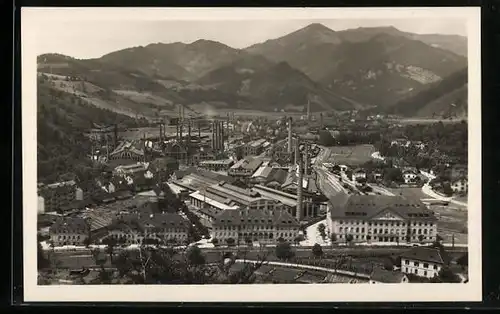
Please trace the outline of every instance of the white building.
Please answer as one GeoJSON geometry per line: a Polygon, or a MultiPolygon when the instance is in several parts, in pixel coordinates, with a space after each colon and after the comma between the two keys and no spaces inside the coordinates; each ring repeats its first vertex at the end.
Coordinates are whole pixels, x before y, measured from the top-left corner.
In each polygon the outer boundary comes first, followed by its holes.
{"type": "Polygon", "coordinates": [[[468,191],[468,182],[467,178],[460,178],[456,180],[451,184],[451,186],[452,190],[456,193],[467,193],[468,191]]]}
{"type": "Polygon", "coordinates": [[[410,169],[406,169],[404,170],[403,170],[402,174],[405,184],[410,184],[415,182],[417,177],[418,177],[418,173],[416,170],[410,169]]]}
{"type": "Polygon", "coordinates": [[[69,218],[63,218],[59,219],[51,226],[49,231],[51,240],[54,246],[71,245],[83,245],[85,241],[89,234],[89,226],[84,218],[78,218],[73,217],[69,218]]]}
{"type": "Polygon", "coordinates": [[[358,182],[356,181],[360,180],[366,179],[366,172],[362,169],[357,169],[353,171],[352,176],[352,181],[354,182],[358,182]]]}
{"type": "Polygon", "coordinates": [[[410,200],[400,196],[341,194],[337,195],[328,202],[327,213],[327,225],[329,234],[336,233],[338,242],[345,242],[349,240],[356,242],[390,242],[431,243],[436,240],[437,230],[437,219],[434,215],[422,202],[410,200]]]}
{"type": "Polygon", "coordinates": [[[38,214],[42,214],[45,213],[45,201],[43,197],[44,196],[38,196],[38,205],[37,210],[38,214]]]}
{"type": "Polygon", "coordinates": [[[401,272],[408,274],[413,274],[421,277],[432,278],[437,275],[444,265],[445,265],[449,262],[448,257],[445,252],[435,248],[427,247],[415,247],[401,255],[401,272]]]}

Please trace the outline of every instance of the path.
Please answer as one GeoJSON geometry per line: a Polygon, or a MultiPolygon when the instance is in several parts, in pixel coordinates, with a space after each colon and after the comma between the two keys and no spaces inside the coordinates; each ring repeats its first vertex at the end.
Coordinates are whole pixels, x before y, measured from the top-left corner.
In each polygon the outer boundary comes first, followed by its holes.
{"type": "Polygon", "coordinates": [[[467,203],[455,200],[451,197],[446,197],[439,194],[432,190],[431,186],[427,183],[422,186],[422,192],[432,198],[436,199],[453,203],[453,204],[465,207],[467,207],[467,203]]]}

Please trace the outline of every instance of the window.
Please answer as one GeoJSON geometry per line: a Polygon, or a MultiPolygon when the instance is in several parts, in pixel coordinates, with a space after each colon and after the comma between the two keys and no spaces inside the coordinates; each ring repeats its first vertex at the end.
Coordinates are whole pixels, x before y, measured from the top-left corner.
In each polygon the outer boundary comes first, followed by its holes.
{"type": "Polygon", "coordinates": [[[419,262],[414,262],[414,266],[418,267],[419,266],[419,262]]]}
{"type": "Polygon", "coordinates": [[[414,271],[415,274],[418,274],[418,270],[416,268],[414,271]]]}
{"type": "Polygon", "coordinates": [[[427,276],[427,271],[424,271],[424,276],[427,276]]]}
{"type": "Polygon", "coordinates": [[[409,273],[408,272],[408,267],[405,267],[405,272],[409,273]]]}
{"type": "Polygon", "coordinates": [[[437,265],[433,265],[433,269],[436,270],[437,270],[437,265]]]}
{"type": "Polygon", "coordinates": [[[405,265],[409,265],[409,260],[405,260],[405,265]]]}
{"type": "Polygon", "coordinates": [[[423,266],[424,268],[428,268],[429,264],[428,266],[428,263],[424,263],[423,266]]]}

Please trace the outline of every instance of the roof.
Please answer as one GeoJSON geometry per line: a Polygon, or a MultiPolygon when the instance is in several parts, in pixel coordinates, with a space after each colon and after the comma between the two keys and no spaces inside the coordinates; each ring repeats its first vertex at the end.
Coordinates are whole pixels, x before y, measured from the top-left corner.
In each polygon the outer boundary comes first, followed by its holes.
{"type": "Polygon", "coordinates": [[[182,170],[178,170],[174,172],[175,177],[178,179],[180,179],[184,177],[185,176],[198,171],[196,167],[190,167],[182,170]]]}
{"type": "Polygon", "coordinates": [[[266,179],[271,175],[273,168],[265,166],[261,166],[261,167],[257,169],[257,171],[251,176],[254,177],[261,177],[265,179],[266,179]]]}
{"type": "Polygon", "coordinates": [[[120,154],[124,152],[130,152],[137,155],[144,155],[144,149],[143,145],[140,140],[138,141],[131,141],[133,142],[128,141],[124,141],[119,144],[115,149],[114,151],[110,153],[111,156],[114,155],[120,154]]]}
{"type": "Polygon", "coordinates": [[[383,283],[401,283],[406,276],[405,274],[399,271],[391,271],[380,268],[375,268],[371,274],[370,276],[370,280],[371,280],[383,283]]]}
{"type": "Polygon", "coordinates": [[[224,159],[222,160],[205,160],[200,162],[200,164],[204,165],[207,164],[227,165],[231,165],[233,162],[233,160],[231,159],[224,159]]]}
{"type": "Polygon", "coordinates": [[[277,210],[261,210],[239,209],[234,210],[227,210],[215,217],[213,224],[216,225],[232,225],[236,226],[249,223],[261,225],[266,225],[270,224],[278,226],[298,226],[299,223],[288,211],[279,209],[277,210]]]}
{"type": "Polygon", "coordinates": [[[266,139],[258,139],[248,143],[247,145],[254,147],[263,146],[266,141],[266,139]]]}
{"type": "Polygon", "coordinates": [[[260,166],[263,163],[262,160],[255,158],[245,158],[240,160],[231,167],[231,170],[236,170],[241,168],[247,170],[256,171],[260,166]]]}
{"type": "Polygon", "coordinates": [[[76,185],[76,182],[73,180],[68,180],[70,181],[57,182],[50,184],[45,185],[44,187],[49,188],[69,187],[71,187],[76,185]]]}
{"type": "Polygon", "coordinates": [[[409,199],[402,196],[372,195],[363,195],[339,193],[330,199],[329,204],[331,211],[331,217],[334,219],[346,218],[347,219],[372,219],[383,214],[395,215],[405,220],[410,219],[427,220],[434,221],[437,219],[432,211],[427,208],[424,203],[419,200],[409,199]]]}
{"type": "Polygon", "coordinates": [[[403,253],[401,256],[403,258],[414,260],[430,262],[440,264],[447,264],[450,260],[448,255],[446,251],[435,248],[429,247],[414,247],[408,251],[403,253]]]}
{"type": "Polygon", "coordinates": [[[267,178],[267,182],[266,183],[274,182],[278,182],[281,186],[284,183],[288,175],[288,173],[286,170],[278,168],[273,168],[267,178]]]}
{"type": "Polygon", "coordinates": [[[65,232],[65,231],[69,232],[88,233],[88,225],[84,218],[76,217],[65,217],[57,219],[52,226],[50,227],[50,231],[56,233],[65,232]]]}
{"type": "Polygon", "coordinates": [[[155,228],[181,227],[188,228],[189,226],[188,220],[176,213],[169,213],[165,213],[151,214],[130,214],[122,215],[119,219],[115,220],[111,226],[111,229],[128,229],[136,227],[141,229],[147,226],[155,228]]]}
{"type": "Polygon", "coordinates": [[[198,211],[203,214],[213,218],[221,213],[220,210],[219,210],[212,208],[201,208],[203,209],[199,209],[198,211]]]}
{"type": "Polygon", "coordinates": [[[211,186],[209,186],[199,193],[211,198],[219,201],[228,205],[233,204],[237,205],[246,206],[252,202],[264,198],[255,190],[246,188],[242,188],[225,182],[221,182],[211,186]]]}

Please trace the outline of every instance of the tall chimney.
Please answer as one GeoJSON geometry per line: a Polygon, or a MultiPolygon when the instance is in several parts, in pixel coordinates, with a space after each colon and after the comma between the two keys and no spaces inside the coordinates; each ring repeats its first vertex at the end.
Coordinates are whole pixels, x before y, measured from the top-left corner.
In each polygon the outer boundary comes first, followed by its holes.
{"type": "Polygon", "coordinates": [[[291,154],[292,152],[292,117],[289,117],[288,120],[288,153],[291,154]]]}
{"type": "Polygon", "coordinates": [[[201,122],[202,121],[198,120],[198,139],[201,144],[201,122]]]}
{"type": "Polygon", "coordinates": [[[113,138],[114,143],[112,144],[114,144],[114,148],[116,148],[118,144],[117,141],[118,143],[118,128],[116,123],[114,126],[114,140],[113,138]]]}
{"type": "Polygon", "coordinates": [[[297,165],[299,163],[300,155],[300,144],[298,136],[296,139],[295,152],[294,163],[297,165]]]}
{"type": "Polygon", "coordinates": [[[227,133],[229,136],[229,131],[230,119],[230,115],[228,111],[227,116],[227,121],[226,125],[227,123],[226,128],[227,133]]]}
{"type": "Polygon", "coordinates": [[[323,115],[324,114],[320,113],[320,130],[324,129],[323,128],[323,115]]]}
{"type": "Polygon", "coordinates": [[[191,144],[191,119],[186,120],[188,121],[188,148],[191,144]]]}
{"type": "Polygon", "coordinates": [[[222,120],[220,123],[220,151],[223,152],[224,152],[224,142],[225,142],[224,140],[225,134],[223,125],[224,123],[222,120]]]}
{"type": "Polygon", "coordinates": [[[310,101],[308,96],[307,109],[307,121],[310,121],[311,120],[310,105],[310,101]]]}
{"type": "Polygon", "coordinates": [[[309,174],[309,146],[307,142],[306,141],[304,148],[304,172],[306,176],[309,174]]]}
{"type": "Polygon", "coordinates": [[[303,199],[302,197],[302,193],[303,187],[302,189],[303,181],[303,164],[299,154],[299,160],[297,161],[298,165],[298,172],[297,193],[297,202],[296,215],[296,219],[300,222],[302,219],[303,199]]]}
{"type": "Polygon", "coordinates": [[[163,140],[163,126],[161,122],[159,124],[159,137],[161,143],[163,140]]]}
{"type": "Polygon", "coordinates": [[[183,123],[184,123],[182,119],[180,122],[179,130],[179,134],[180,138],[179,137],[179,142],[182,142],[183,140],[183,123]]]}

